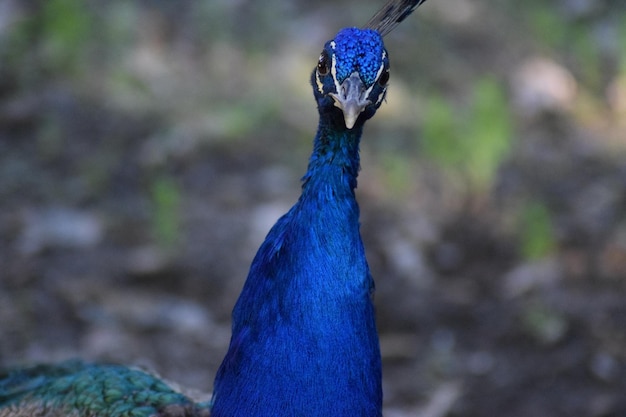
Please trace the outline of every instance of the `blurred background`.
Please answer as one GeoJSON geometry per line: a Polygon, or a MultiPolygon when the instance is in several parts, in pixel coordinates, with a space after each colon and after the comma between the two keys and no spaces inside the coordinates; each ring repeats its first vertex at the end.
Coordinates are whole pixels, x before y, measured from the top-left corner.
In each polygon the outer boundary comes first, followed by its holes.
{"type": "MultiPolygon", "coordinates": [[[[308,79],[324,42],[345,26],[363,25],[383,1],[117,0],[0,0],[0,365],[80,358],[145,366],[188,387],[208,392],[230,337],[229,317],[254,253],[273,222],[296,201],[318,119],[308,79]]],[[[377,287],[376,300],[384,361],[385,416],[419,416],[626,416],[626,4],[621,0],[430,0],[385,39],[393,69],[387,102],[365,128],[358,196],[362,209],[362,231],[377,287]]]]}

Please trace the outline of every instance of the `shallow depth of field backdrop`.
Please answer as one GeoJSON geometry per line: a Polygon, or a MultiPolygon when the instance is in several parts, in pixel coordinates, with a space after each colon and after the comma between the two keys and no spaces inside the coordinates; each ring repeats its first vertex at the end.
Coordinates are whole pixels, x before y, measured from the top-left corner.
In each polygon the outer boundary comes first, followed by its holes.
{"type": "MultiPolygon", "coordinates": [[[[363,24],[381,5],[382,1],[227,0],[195,1],[0,0],[0,365],[60,360],[73,357],[145,366],[179,383],[208,393],[229,339],[229,316],[254,253],[270,226],[297,198],[318,118],[308,82],[322,45],[342,27],[363,24]]],[[[376,300],[383,353],[386,415],[439,417],[626,416],[626,4],[621,0],[430,0],[386,38],[393,70],[387,102],[365,129],[358,195],[362,210],[362,230],[377,287],[376,300]]]]}

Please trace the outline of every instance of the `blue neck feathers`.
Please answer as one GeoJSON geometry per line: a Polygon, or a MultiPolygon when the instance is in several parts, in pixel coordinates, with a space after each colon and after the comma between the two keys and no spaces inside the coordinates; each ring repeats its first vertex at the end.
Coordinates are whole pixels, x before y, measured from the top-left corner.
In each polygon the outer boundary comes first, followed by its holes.
{"type": "Polygon", "coordinates": [[[318,193],[323,195],[325,191],[330,191],[343,194],[350,195],[352,202],[356,205],[354,198],[354,190],[357,184],[357,178],[360,167],[359,156],[359,144],[363,126],[362,123],[348,131],[343,124],[343,119],[328,117],[321,119],[314,144],[314,150],[309,162],[308,170],[304,178],[303,197],[318,193]]]}
{"type": "Polygon", "coordinates": [[[254,259],[245,285],[233,312],[232,338],[228,352],[216,376],[212,417],[256,416],[381,416],[381,362],[371,295],[373,287],[359,231],[359,210],[354,194],[359,166],[359,142],[362,130],[362,122],[350,130],[336,122],[336,116],[320,112],[322,116],[300,199],[272,228],[254,259]]]}

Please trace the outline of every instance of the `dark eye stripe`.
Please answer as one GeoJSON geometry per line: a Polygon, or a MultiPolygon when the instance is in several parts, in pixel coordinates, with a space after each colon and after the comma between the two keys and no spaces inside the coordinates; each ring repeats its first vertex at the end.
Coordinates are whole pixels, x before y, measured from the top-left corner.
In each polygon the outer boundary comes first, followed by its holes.
{"type": "Polygon", "coordinates": [[[388,84],[390,76],[389,70],[387,69],[382,72],[378,80],[379,85],[383,86],[384,87],[388,84]]]}

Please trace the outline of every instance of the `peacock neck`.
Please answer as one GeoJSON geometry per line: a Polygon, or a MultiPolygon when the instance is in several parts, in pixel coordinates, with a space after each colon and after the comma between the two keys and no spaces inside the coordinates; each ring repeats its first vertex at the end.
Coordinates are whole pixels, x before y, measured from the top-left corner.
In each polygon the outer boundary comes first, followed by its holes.
{"type": "Polygon", "coordinates": [[[254,259],[247,279],[233,312],[233,332],[229,350],[216,376],[212,416],[339,416],[380,417],[382,399],[380,354],[371,294],[373,286],[359,231],[358,208],[354,195],[359,167],[358,149],[361,127],[352,130],[340,129],[321,122],[299,200],[272,228],[254,259]]]}
{"type": "Polygon", "coordinates": [[[337,195],[347,194],[354,196],[354,190],[357,185],[357,178],[360,167],[359,146],[363,125],[358,123],[353,129],[347,129],[343,123],[343,119],[329,118],[322,117],[320,121],[315,139],[313,152],[310,158],[307,172],[303,179],[303,196],[308,197],[310,193],[320,193],[331,192],[337,195]]]}

